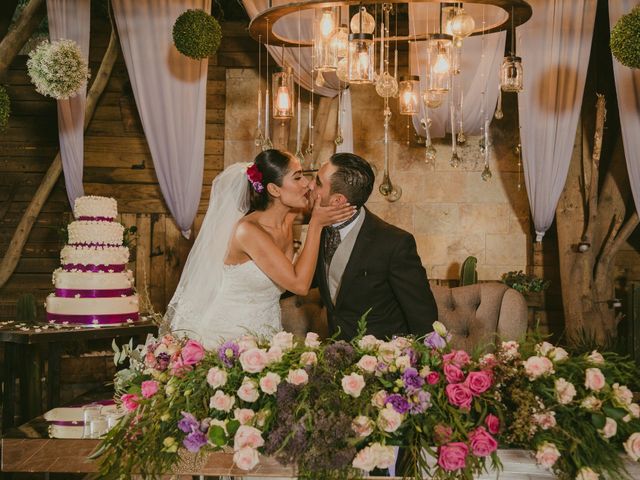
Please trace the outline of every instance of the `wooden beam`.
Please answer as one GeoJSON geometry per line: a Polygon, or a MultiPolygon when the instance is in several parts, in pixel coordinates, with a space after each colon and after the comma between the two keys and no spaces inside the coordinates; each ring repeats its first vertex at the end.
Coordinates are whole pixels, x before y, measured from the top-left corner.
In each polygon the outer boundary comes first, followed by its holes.
{"type": "Polygon", "coordinates": [[[33,33],[44,17],[46,12],[45,4],[45,0],[30,0],[17,20],[14,26],[0,42],[0,78],[2,78],[11,63],[33,33]]]}

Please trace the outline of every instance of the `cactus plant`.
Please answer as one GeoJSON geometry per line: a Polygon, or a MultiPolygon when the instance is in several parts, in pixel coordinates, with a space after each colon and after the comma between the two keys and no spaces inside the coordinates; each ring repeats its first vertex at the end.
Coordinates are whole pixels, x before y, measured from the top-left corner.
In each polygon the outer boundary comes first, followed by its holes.
{"type": "Polygon", "coordinates": [[[16,319],[18,322],[29,323],[35,323],[37,319],[37,312],[36,301],[35,297],[31,294],[23,294],[17,299],[16,304],[16,319]]]}
{"type": "Polygon", "coordinates": [[[476,284],[478,280],[477,275],[476,267],[477,263],[477,259],[472,256],[468,256],[465,260],[462,265],[461,269],[460,280],[460,285],[462,286],[476,284]]]}

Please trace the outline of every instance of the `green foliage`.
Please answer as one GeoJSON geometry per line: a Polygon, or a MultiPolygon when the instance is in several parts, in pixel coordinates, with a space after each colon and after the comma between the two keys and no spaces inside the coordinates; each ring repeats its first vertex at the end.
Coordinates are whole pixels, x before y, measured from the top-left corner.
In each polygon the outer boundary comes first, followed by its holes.
{"type": "Polygon", "coordinates": [[[190,9],[181,14],[176,21],[173,28],[173,37],[174,43],[179,52],[193,59],[200,59],[205,58],[215,53],[220,45],[222,37],[222,30],[220,25],[216,19],[204,11],[196,9],[190,9]]]}
{"type": "Polygon", "coordinates": [[[630,13],[622,16],[616,23],[611,32],[610,45],[611,51],[618,61],[624,65],[631,68],[640,68],[640,5],[634,8],[630,13]]]}
{"type": "Polygon", "coordinates": [[[126,227],[123,233],[123,245],[127,247],[132,247],[135,242],[137,231],[137,227],[135,226],[126,227]]]}
{"type": "Polygon", "coordinates": [[[0,85],[0,132],[4,131],[7,128],[11,110],[10,107],[10,98],[6,89],[4,86],[0,85]]]}
{"type": "Polygon", "coordinates": [[[477,259],[473,256],[469,256],[464,261],[461,268],[460,281],[461,286],[476,284],[478,280],[477,275],[476,267],[477,263],[477,259]]]}
{"type": "Polygon", "coordinates": [[[510,287],[522,293],[539,292],[546,290],[551,283],[533,275],[529,275],[520,270],[521,271],[512,271],[504,273],[501,278],[501,281],[510,287]]]}
{"type": "Polygon", "coordinates": [[[35,323],[37,319],[37,312],[36,301],[35,297],[31,294],[23,294],[17,299],[16,306],[16,319],[18,322],[31,323],[35,323]]]}

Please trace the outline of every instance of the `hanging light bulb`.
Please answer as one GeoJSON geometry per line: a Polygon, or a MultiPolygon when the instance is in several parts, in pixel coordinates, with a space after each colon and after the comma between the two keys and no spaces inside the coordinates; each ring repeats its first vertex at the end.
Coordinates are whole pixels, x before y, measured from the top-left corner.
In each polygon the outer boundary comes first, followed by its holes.
{"type": "Polygon", "coordinates": [[[362,33],[373,34],[375,30],[376,24],[374,17],[368,13],[365,7],[361,7],[359,12],[354,15],[351,19],[350,24],[351,32],[355,34],[362,33]]]}
{"type": "Polygon", "coordinates": [[[274,73],[272,77],[273,105],[273,112],[272,114],[274,119],[288,119],[294,117],[294,108],[293,110],[294,99],[293,76],[291,68],[283,68],[282,71],[274,73]]]}
{"type": "Polygon", "coordinates": [[[359,33],[349,35],[349,75],[348,79],[350,83],[361,84],[372,83],[374,76],[374,55],[373,34],[359,33]]]}
{"type": "Polygon", "coordinates": [[[336,56],[340,59],[346,57],[348,54],[348,29],[346,25],[343,25],[337,28],[331,39],[331,48],[335,50],[336,56]]]}
{"type": "Polygon", "coordinates": [[[335,24],[334,13],[331,8],[325,8],[327,9],[322,9],[321,18],[319,22],[319,31],[322,36],[327,39],[331,36],[335,28],[335,24]]]}
{"type": "Polygon", "coordinates": [[[333,36],[337,29],[338,7],[330,7],[315,10],[314,27],[314,34],[313,41],[315,53],[315,62],[314,69],[321,71],[336,71],[338,59],[337,52],[337,46],[333,40],[333,36]]]}
{"type": "Polygon", "coordinates": [[[428,90],[440,93],[445,93],[449,91],[451,79],[452,36],[444,34],[435,34],[430,37],[427,43],[429,54],[429,65],[428,90]]]}
{"type": "Polygon", "coordinates": [[[401,78],[399,85],[399,114],[404,115],[414,115],[418,113],[418,102],[419,80],[419,76],[406,76],[401,78]]]}
{"type": "Polygon", "coordinates": [[[474,31],[475,27],[475,21],[472,16],[466,13],[464,9],[458,9],[456,14],[454,16],[450,21],[448,25],[449,25],[450,34],[458,38],[465,38],[469,36],[474,31]]]}

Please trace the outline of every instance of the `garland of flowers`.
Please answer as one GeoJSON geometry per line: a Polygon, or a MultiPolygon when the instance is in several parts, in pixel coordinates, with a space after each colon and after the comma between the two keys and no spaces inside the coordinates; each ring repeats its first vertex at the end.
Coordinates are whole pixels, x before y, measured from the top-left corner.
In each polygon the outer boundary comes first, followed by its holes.
{"type": "Polygon", "coordinates": [[[640,68],[640,5],[633,8],[631,12],[621,17],[616,23],[611,32],[610,44],[611,50],[616,59],[626,66],[632,68],[640,68]]]}
{"type": "Polygon", "coordinates": [[[364,472],[395,465],[394,446],[404,446],[400,472],[412,478],[471,479],[489,467],[499,469],[498,444],[534,449],[539,464],[552,469],[564,479],[594,480],[601,474],[613,474],[612,478],[627,479],[619,453],[625,451],[636,462],[640,456],[640,409],[623,383],[633,379],[634,366],[614,356],[596,353],[571,357],[562,349],[543,342],[503,342],[495,351],[473,359],[464,351],[452,349],[446,328],[436,321],[433,332],[424,339],[398,337],[386,342],[366,334],[366,321],[361,319],[359,336],[350,343],[335,340],[321,345],[316,334],[309,333],[303,342],[282,331],[268,340],[248,335],[223,344],[215,351],[206,351],[198,342],[167,335],[135,349],[130,345],[115,354],[118,362],[128,358],[131,367],[118,373],[115,384],[119,401],[127,415],[106,435],[94,457],[101,457],[101,475],[105,478],[123,478],[135,473],[154,475],[171,472],[185,450],[194,453],[225,449],[233,452],[234,463],[247,472],[257,465],[260,453],[273,456],[284,465],[296,465],[301,478],[360,478],[364,472]]]}
{"type": "Polygon", "coordinates": [[[6,89],[7,88],[0,84],[0,132],[4,131],[8,125],[10,114],[10,98],[6,89]]]}
{"type": "Polygon", "coordinates": [[[191,9],[186,11],[178,17],[173,27],[173,37],[174,43],[178,51],[187,56],[194,59],[202,59],[214,54],[218,49],[220,45],[222,37],[222,30],[218,21],[212,16],[203,10],[195,9],[191,9]]]}
{"type": "Polygon", "coordinates": [[[27,62],[28,72],[32,82],[40,94],[59,100],[74,97],[85,84],[90,76],[87,63],[84,59],[79,46],[74,40],[63,39],[49,43],[46,39],[35,49],[29,53],[29,58],[27,62]]]}

